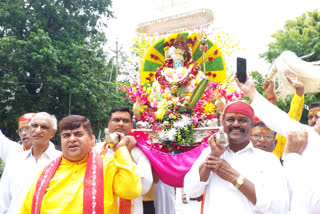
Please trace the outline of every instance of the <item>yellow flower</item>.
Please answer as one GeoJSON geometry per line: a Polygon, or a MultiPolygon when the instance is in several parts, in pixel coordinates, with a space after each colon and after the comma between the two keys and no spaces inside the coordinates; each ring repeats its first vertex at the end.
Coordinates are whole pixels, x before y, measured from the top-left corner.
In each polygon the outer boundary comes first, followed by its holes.
{"type": "Polygon", "coordinates": [[[161,120],[163,120],[163,116],[165,115],[166,111],[166,109],[159,109],[155,112],[156,118],[156,119],[161,120]]]}
{"type": "Polygon", "coordinates": [[[142,105],[140,108],[140,112],[142,113],[147,109],[147,105],[142,105]]]}
{"type": "Polygon", "coordinates": [[[210,113],[214,113],[215,111],[215,106],[211,103],[205,103],[204,105],[203,103],[204,113],[209,114],[210,113]]]}

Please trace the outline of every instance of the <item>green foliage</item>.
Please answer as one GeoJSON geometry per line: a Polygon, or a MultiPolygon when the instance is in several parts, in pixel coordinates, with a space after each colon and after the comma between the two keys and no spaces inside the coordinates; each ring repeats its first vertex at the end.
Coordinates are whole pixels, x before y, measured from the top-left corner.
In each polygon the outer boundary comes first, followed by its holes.
{"type": "Polygon", "coordinates": [[[268,45],[268,50],[260,56],[263,57],[269,62],[271,62],[277,57],[285,50],[290,50],[295,53],[299,56],[303,56],[314,52],[314,54],[308,58],[308,61],[316,61],[320,59],[320,13],[317,9],[312,12],[305,13],[298,17],[294,20],[288,20],[285,25],[283,30],[279,30],[270,36],[275,40],[268,45]]]}
{"type": "MultiPolygon", "coordinates": [[[[278,57],[283,51],[288,50],[293,52],[299,56],[304,56],[312,53],[314,54],[303,60],[310,61],[316,61],[320,60],[320,12],[317,10],[313,10],[315,11],[305,13],[298,17],[294,20],[288,20],[285,25],[283,30],[279,30],[272,35],[273,40],[268,46],[268,50],[260,56],[265,58],[270,63],[278,57]]],[[[319,102],[320,98],[320,93],[312,95],[313,94],[305,94],[305,107],[300,122],[307,123],[307,117],[308,113],[306,108],[310,103],[315,102],[319,102]]],[[[288,96],[285,100],[285,102],[277,99],[277,105],[284,111],[288,112],[290,108],[290,103],[293,96],[288,96]]],[[[260,80],[259,80],[261,84],[264,83],[260,80]]]]}
{"type": "Polygon", "coordinates": [[[69,1],[45,0],[41,1],[21,0],[5,0],[0,2],[0,123],[0,127],[6,129],[6,134],[16,140],[18,136],[15,132],[18,119],[23,113],[45,111],[55,115],[58,120],[70,113],[84,115],[90,119],[96,134],[102,128],[107,126],[108,113],[113,106],[130,104],[121,93],[116,90],[115,75],[115,66],[110,62],[106,62],[106,57],[101,47],[107,39],[98,30],[101,24],[98,19],[103,16],[112,18],[112,13],[109,9],[111,5],[111,0],[90,0],[86,1],[78,0],[69,1]]]}

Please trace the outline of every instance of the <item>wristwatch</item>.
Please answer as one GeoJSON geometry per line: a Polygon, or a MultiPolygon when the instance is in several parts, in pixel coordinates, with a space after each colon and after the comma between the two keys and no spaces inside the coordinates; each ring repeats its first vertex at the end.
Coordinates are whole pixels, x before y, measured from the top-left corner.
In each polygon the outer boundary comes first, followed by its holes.
{"type": "Polygon", "coordinates": [[[234,185],[237,189],[244,183],[244,179],[245,179],[241,174],[236,180],[236,184],[234,185]]]}

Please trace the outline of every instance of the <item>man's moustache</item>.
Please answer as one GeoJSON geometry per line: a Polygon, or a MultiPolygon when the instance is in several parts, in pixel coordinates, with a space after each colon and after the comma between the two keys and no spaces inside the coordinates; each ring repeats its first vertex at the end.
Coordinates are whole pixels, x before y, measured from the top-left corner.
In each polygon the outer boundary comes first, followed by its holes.
{"type": "Polygon", "coordinates": [[[236,127],[229,127],[228,130],[228,132],[231,132],[233,130],[240,130],[240,132],[245,133],[245,129],[244,128],[236,127]]]}

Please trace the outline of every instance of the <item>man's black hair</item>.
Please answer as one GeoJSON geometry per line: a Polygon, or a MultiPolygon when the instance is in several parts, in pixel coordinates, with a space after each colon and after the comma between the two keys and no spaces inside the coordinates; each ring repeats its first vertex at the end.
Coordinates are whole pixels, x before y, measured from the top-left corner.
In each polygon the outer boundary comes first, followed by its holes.
{"type": "Polygon", "coordinates": [[[109,121],[111,117],[114,112],[128,112],[130,114],[131,122],[133,119],[133,113],[129,107],[125,106],[119,106],[121,107],[116,107],[112,108],[109,114],[109,121]]]}
{"type": "Polygon", "coordinates": [[[311,103],[308,107],[308,111],[309,110],[313,108],[320,107],[320,102],[315,102],[311,103]]]}

